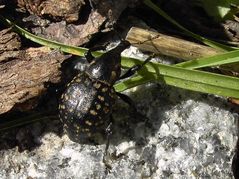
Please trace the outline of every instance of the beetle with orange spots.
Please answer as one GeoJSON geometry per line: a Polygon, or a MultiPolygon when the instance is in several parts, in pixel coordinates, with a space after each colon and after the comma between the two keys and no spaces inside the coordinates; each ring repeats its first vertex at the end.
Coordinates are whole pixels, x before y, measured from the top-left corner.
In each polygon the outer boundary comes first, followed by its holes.
{"type": "Polygon", "coordinates": [[[59,107],[59,116],[64,125],[70,139],[76,142],[87,142],[93,137],[103,133],[106,134],[105,130],[111,123],[112,107],[114,104],[117,97],[118,96],[129,104],[133,104],[128,97],[120,93],[116,92],[113,86],[118,80],[131,76],[151,59],[148,59],[140,65],[132,66],[125,74],[121,76],[121,52],[130,46],[129,41],[122,41],[119,45],[113,49],[98,57],[93,57],[90,50],[86,53],[86,58],[89,64],[85,71],[78,74],[73,79],[68,85],[60,100],[59,107]]]}

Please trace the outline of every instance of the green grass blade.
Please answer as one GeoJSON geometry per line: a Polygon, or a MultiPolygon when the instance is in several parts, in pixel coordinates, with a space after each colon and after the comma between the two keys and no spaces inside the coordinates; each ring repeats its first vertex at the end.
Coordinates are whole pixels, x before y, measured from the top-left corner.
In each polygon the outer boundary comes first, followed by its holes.
{"type": "Polygon", "coordinates": [[[144,4],[151,8],[152,9],[160,15],[162,16],[170,22],[185,32],[192,37],[212,47],[220,49],[225,51],[229,51],[234,50],[239,48],[237,48],[232,47],[222,44],[219,43],[205,38],[190,31],[184,27],[182,26],[172,18],[168,15],[156,5],[150,0],[144,0],[144,4]]]}
{"type": "Polygon", "coordinates": [[[87,49],[85,48],[73,46],[67,45],[54,41],[49,40],[35,35],[29,32],[15,24],[9,20],[4,18],[1,16],[0,15],[1,20],[8,24],[8,25],[13,27],[17,32],[26,38],[32,41],[42,45],[50,47],[50,48],[59,49],[60,51],[72,54],[80,56],[83,56],[85,52],[87,49]]]}
{"type": "Polygon", "coordinates": [[[0,131],[6,130],[12,128],[21,126],[33,123],[39,121],[41,121],[49,119],[57,119],[57,116],[55,115],[51,115],[47,113],[34,113],[36,114],[27,115],[29,116],[19,118],[12,120],[1,120],[0,127],[0,131]]]}
{"type": "Polygon", "coordinates": [[[175,66],[190,69],[194,69],[206,67],[209,67],[223,65],[232,63],[239,62],[239,50],[237,50],[233,51],[227,52],[220,54],[208,57],[198,58],[200,59],[191,60],[189,61],[176,64],[175,66]]]}
{"type": "Polygon", "coordinates": [[[208,85],[207,83],[203,83],[197,82],[192,81],[169,76],[158,76],[153,73],[150,75],[154,75],[155,79],[153,80],[151,76],[150,79],[146,77],[137,76],[122,82],[118,83],[114,86],[117,91],[120,92],[136,86],[151,82],[153,83],[156,82],[162,83],[180,88],[199,92],[212,94],[217,95],[228,97],[230,97],[239,98],[239,90],[229,88],[225,87],[220,87],[213,85],[208,85]]]}
{"type": "MultiPolygon", "coordinates": [[[[154,81],[160,82],[177,87],[191,90],[201,92],[219,95],[223,96],[239,98],[239,78],[233,77],[217,74],[206,72],[194,70],[185,69],[178,67],[171,66],[155,63],[150,63],[145,65],[145,69],[140,72],[139,75],[133,78],[119,83],[115,85],[116,90],[123,91],[129,88],[142,84],[149,82],[156,82],[154,81]]],[[[135,64],[141,63],[135,59],[125,61],[123,57],[122,62],[122,66],[132,66],[135,64]]]]}

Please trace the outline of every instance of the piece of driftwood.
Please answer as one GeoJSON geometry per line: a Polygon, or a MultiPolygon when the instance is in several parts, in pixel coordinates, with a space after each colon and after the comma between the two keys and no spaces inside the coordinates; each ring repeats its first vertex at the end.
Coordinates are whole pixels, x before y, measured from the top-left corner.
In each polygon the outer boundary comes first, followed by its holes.
{"type": "Polygon", "coordinates": [[[53,51],[46,47],[31,48],[24,50],[20,50],[20,45],[19,36],[15,33],[11,32],[7,29],[0,32],[0,114],[4,113],[10,110],[19,103],[23,103],[32,99],[40,95],[46,90],[44,86],[44,82],[52,82],[54,83],[59,82],[61,73],[59,69],[62,62],[68,57],[57,51],[53,51]]]}
{"type": "Polygon", "coordinates": [[[170,36],[165,35],[160,33],[147,30],[135,27],[132,27],[128,33],[126,39],[127,40],[133,45],[139,48],[140,49],[153,52],[157,54],[161,54],[187,60],[194,59],[202,57],[211,56],[220,53],[221,51],[210,47],[191,42],[185,40],[170,36]]]}

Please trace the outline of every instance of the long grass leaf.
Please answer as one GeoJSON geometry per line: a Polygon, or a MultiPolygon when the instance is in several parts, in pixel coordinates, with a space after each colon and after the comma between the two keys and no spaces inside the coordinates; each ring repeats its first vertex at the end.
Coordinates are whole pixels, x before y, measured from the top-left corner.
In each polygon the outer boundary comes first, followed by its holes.
{"type": "Polygon", "coordinates": [[[38,121],[42,121],[48,119],[57,119],[57,116],[55,115],[51,115],[47,113],[43,114],[44,113],[35,113],[37,114],[32,114],[25,117],[18,118],[13,120],[1,120],[0,127],[0,131],[6,130],[12,128],[21,126],[33,123],[38,121]]]}
{"type": "Polygon", "coordinates": [[[232,63],[239,62],[239,50],[235,50],[235,51],[226,52],[221,54],[214,55],[214,56],[199,58],[200,59],[191,60],[189,61],[176,64],[175,66],[190,69],[195,69],[205,67],[210,67],[223,65],[232,63]]]}
{"type": "MultiPolygon", "coordinates": [[[[177,67],[171,66],[155,63],[150,63],[145,65],[145,69],[139,75],[135,77],[119,83],[115,85],[116,90],[121,91],[149,82],[159,82],[163,83],[177,87],[205,93],[213,94],[222,96],[239,98],[239,78],[233,77],[217,74],[206,72],[194,70],[185,69],[177,67]]],[[[134,60],[134,62],[130,61],[130,65],[128,60],[126,63],[123,59],[121,64],[127,66],[140,63],[134,60]]]]}
{"type": "Polygon", "coordinates": [[[9,20],[4,18],[1,15],[0,17],[2,21],[3,21],[13,28],[20,34],[26,38],[32,41],[42,45],[50,47],[50,48],[59,49],[60,51],[72,54],[80,56],[83,56],[87,49],[85,48],[68,45],[65,45],[65,44],[50,40],[37,36],[31,33],[26,30],[15,24],[9,20]]]}

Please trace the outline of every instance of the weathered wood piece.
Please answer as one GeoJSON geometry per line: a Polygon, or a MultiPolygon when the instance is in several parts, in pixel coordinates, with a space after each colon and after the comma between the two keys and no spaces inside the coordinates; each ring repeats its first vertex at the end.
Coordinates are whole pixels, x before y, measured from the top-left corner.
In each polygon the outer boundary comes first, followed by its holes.
{"type": "Polygon", "coordinates": [[[165,55],[187,60],[194,59],[202,57],[211,56],[220,53],[221,51],[210,47],[191,42],[185,40],[170,36],[165,35],[160,33],[147,30],[135,27],[131,28],[127,35],[126,40],[127,40],[133,45],[143,50],[165,55]]]}
{"type": "Polygon", "coordinates": [[[18,35],[12,32],[11,33],[8,28],[7,30],[0,31],[0,114],[8,111],[14,107],[17,104],[25,102],[38,96],[46,90],[44,86],[44,82],[59,82],[61,73],[59,69],[61,64],[67,57],[59,52],[57,51],[51,51],[48,47],[31,48],[24,50],[20,50],[21,44],[19,40],[20,39],[18,35]]]}

